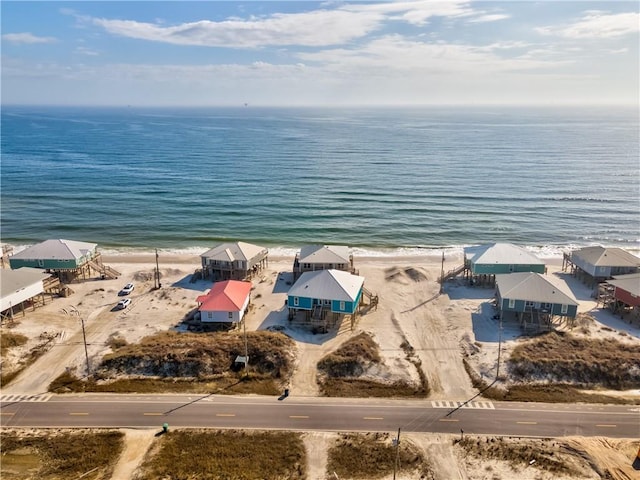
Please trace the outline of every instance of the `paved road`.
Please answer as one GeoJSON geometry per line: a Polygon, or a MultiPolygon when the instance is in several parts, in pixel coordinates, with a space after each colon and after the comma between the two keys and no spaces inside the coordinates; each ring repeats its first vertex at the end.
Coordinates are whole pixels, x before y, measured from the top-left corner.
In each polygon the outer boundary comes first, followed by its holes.
{"type": "Polygon", "coordinates": [[[455,402],[425,400],[421,401],[359,399],[331,399],[291,396],[286,398],[243,396],[129,395],[88,394],[34,397],[11,395],[1,395],[0,423],[5,427],[121,427],[139,428],[160,427],[165,421],[174,427],[195,427],[341,431],[394,431],[399,427],[408,432],[429,432],[460,433],[461,428],[465,433],[522,436],[537,436],[552,437],[572,435],[640,438],[640,406],[586,405],[496,402],[481,401],[474,402],[452,413],[455,402]]]}

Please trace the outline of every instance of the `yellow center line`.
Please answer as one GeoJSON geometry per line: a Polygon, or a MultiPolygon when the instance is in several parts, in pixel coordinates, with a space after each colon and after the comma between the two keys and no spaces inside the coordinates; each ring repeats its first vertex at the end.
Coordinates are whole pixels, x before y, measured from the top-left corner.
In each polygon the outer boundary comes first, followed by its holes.
{"type": "Polygon", "coordinates": [[[0,415],[11,415],[9,416],[16,414],[13,412],[0,412],[0,415]]]}
{"type": "Polygon", "coordinates": [[[84,416],[89,415],[89,413],[83,412],[72,412],[68,414],[70,415],[77,416],[84,416]]]}
{"type": "Polygon", "coordinates": [[[452,419],[446,418],[442,418],[438,420],[442,422],[457,422],[460,420],[458,419],[452,419]]]}
{"type": "Polygon", "coordinates": [[[363,417],[363,419],[368,420],[383,420],[383,417],[363,417]]]}
{"type": "Polygon", "coordinates": [[[517,424],[528,425],[535,425],[539,422],[527,421],[518,421],[517,424]]]}
{"type": "Polygon", "coordinates": [[[307,419],[310,417],[308,416],[296,415],[292,415],[288,417],[290,418],[299,419],[307,419]]]}
{"type": "Polygon", "coordinates": [[[146,412],[142,414],[145,416],[159,416],[163,415],[162,413],[152,412],[146,412]]]}
{"type": "Polygon", "coordinates": [[[237,416],[235,414],[219,413],[215,415],[218,417],[233,417],[237,416]]]}
{"type": "Polygon", "coordinates": [[[613,424],[596,424],[596,427],[605,427],[614,428],[618,426],[614,424],[613,424]]]}

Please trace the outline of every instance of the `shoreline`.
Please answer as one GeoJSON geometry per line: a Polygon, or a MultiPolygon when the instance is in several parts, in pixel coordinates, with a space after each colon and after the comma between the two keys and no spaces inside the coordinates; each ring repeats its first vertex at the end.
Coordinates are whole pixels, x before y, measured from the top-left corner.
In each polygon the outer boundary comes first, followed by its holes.
{"type": "MultiPolygon", "coordinates": [[[[444,254],[445,263],[460,262],[464,259],[464,246],[428,247],[419,247],[373,248],[349,247],[355,259],[376,263],[402,259],[407,261],[435,263],[440,263],[444,254]]],[[[170,263],[200,263],[200,256],[218,244],[207,247],[197,247],[166,249],[160,249],[125,247],[120,249],[102,248],[98,245],[98,250],[105,262],[148,263],[155,263],[156,251],[161,261],[170,259],[170,263]]],[[[571,244],[563,246],[554,245],[544,246],[523,246],[529,251],[542,260],[550,264],[561,262],[564,254],[590,245],[577,245],[571,244]]],[[[269,251],[269,257],[275,261],[293,260],[301,247],[267,247],[269,251]]],[[[18,253],[32,245],[18,245],[7,243],[0,243],[13,248],[13,254],[18,253]]],[[[611,248],[621,248],[635,255],[640,257],[640,248],[628,248],[612,245],[602,245],[611,248]]],[[[332,245],[340,245],[338,242],[332,245]]]]}

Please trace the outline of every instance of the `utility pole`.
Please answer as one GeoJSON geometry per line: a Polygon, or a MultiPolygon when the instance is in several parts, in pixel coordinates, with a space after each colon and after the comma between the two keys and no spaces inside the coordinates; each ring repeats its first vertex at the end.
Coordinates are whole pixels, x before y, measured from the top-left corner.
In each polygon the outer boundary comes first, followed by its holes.
{"type": "Polygon", "coordinates": [[[440,284],[440,288],[439,292],[441,295],[444,291],[444,265],[445,257],[444,252],[443,250],[442,255],[441,269],[440,284]]]}
{"type": "MultiPolygon", "coordinates": [[[[85,325],[84,320],[80,313],[75,306],[71,306],[71,313],[75,315],[80,319],[82,328],[84,347],[86,360],[87,378],[91,375],[90,365],[89,361],[87,344],[86,335],[85,325]]],[[[63,310],[65,313],[67,311],[63,310]]]]}
{"type": "Polygon", "coordinates": [[[394,440],[396,452],[394,463],[393,478],[393,480],[396,480],[396,473],[398,465],[399,457],[400,434],[401,430],[402,429],[398,428],[398,431],[396,439],[394,440]]]}
{"type": "Polygon", "coordinates": [[[244,361],[245,367],[245,376],[249,375],[248,374],[248,363],[249,359],[248,354],[248,344],[246,328],[246,318],[243,318],[244,341],[245,351],[245,363],[244,361]]]}
{"type": "Polygon", "coordinates": [[[501,344],[502,338],[503,314],[502,305],[500,305],[501,311],[500,309],[499,330],[499,337],[498,356],[496,374],[496,381],[498,380],[499,376],[500,367],[501,355],[501,344]]]}
{"type": "Polygon", "coordinates": [[[159,269],[159,256],[157,248],[155,249],[156,263],[156,269],[154,279],[154,285],[155,289],[157,289],[161,288],[160,278],[159,269]]]}

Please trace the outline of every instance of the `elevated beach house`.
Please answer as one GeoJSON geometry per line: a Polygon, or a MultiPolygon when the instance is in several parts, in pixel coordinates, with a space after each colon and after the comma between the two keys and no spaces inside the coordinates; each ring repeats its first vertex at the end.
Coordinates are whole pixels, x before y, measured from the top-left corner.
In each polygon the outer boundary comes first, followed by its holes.
{"type": "Polygon", "coordinates": [[[602,303],[604,307],[610,308],[613,313],[617,313],[623,316],[629,312],[631,315],[631,319],[640,320],[640,273],[633,273],[624,275],[616,275],[611,279],[599,285],[600,294],[598,298],[602,303]]]}
{"type": "Polygon", "coordinates": [[[30,267],[44,269],[55,274],[63,281],[72,281],[80,278],[84,279],[91,278],[93,274],[99,275],[105,278],[117,278],[120,274],[102,263],[101,256],[97,249],[97,244],[63,239],[49,239],[13,255],[9,259],[11,269],[18,269],[24,267],[30,267]]]}
{"type": "Polygon", "coordinates": [[[491,243],[482,245],[465,247],[464,252],[465,276],[473,283],[494,284],[496,275],[521,272],[545,273],[546,269],[545,263],[533,254],[522,247],[509,243],[491,243]]]}
{"type": "Polygon", "coordinates": [[[565,319],[571,324],[577,315],[578,302],[566,284],[559,279],[532,272],[521,272],[517,273],[496,275],[496,291],[497,305],[502,319],[508,319],[514,316],[520,321],[520,325],[525,329],[546,330],[550,329],[555,319],[565,319]]]}
{"type": "Polygon", "coordinates": [[[214,283],[210,291],[206,294],[197,297],[198,307],[201,322],[210,323],[238,324],[242,321],[250,302],[250,293],[252,286],[251,282],[232,280],[228,280],[214,283]]]}
{"type": "Polygon", "coordinates": [[[304,321],[310,321],[313,326],[321,327],[325,330],[342,319],[343,315],[351,315],[353,321],[363,295],[364,281],[363,277],[339,270],[329,269],[302,273],[298,279],[288,292],[287,304],[289,309],[289,319],[292,320],[297,317],[298,313],[304,314],[304,321]]]}
{"type": "Polygon", "coordinates": [[[215,247],[201,255],[202,273],[204,278],[213,278],[214,281],[234,279],[232,280],[243,280],[251,278],[268,265],[268,249],[264,247],[244,242],[238,242],[234,243],[223,243],[215,247]]]}
{"type": "Polygon", "coordinates": [[[293,268],[294,280],[300,277],[301,273],[330,269],[343,271],[351,273],[358,273],[354,270],[353,263],[353,257],[348,246],[327,245],[309,245],[303,246],[295,258],[293,268]]]}
{"type": "Polygon", "coordinates": [[[594,287],[599,283],[603,282],[617,275],[636,273],[640,271],[640,258],[620,248],[607,248],[600,246],[593,246],[579,249],[574,251],[569,254],[565,253],[563,257],[563,271],[566,271],[567,267],[571,267],[571,273],[579,278],[586,284],[594,287]]]}
{"type": "Polygon", "coordinates": [[[17,312],[24,312],[25,308],[30,307],[35,308],[37,305],[45,303],[46,294],[52,291],[52,288],[59,288],[59,280],[52,278],[51,274],[39,268],[25,267],[13,270],[5,269],[0,269],[0,311],[3,319],[7,318],[12,319],[17,312]]]}

